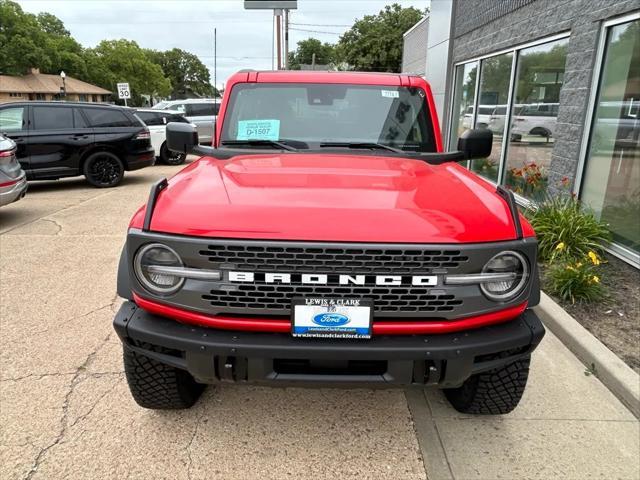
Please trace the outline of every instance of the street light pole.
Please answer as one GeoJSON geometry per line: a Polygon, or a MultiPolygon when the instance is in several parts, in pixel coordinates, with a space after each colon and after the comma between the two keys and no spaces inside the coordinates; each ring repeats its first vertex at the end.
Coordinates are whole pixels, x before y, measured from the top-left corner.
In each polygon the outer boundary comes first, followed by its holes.
{"type": "Polygon", "coordinates": [[[214,28],[214,99],[218,96],[217,83],[216,84],[217,76],[217,28],[214,28]]]}
{"type": "Polygon", "coordinates": [[[61,71],[60,74],[60,78],[61,76],[63,86],[62,87],[62,95],[66,100],[66,83],[65,78],[66,80],[66,75],[64,71],[61,71]]]}
{"type": "Polygon", "coordinates": [[[284,9],[284,69],[287,70],[289,69],[289,13],[289,9],[284,9]]]}
{"type": "Polygon", "coordinates": [[[282,10],[280,9],[275,9],[274,13],[276,16],[276,38],[277,60],[277,70],[282,70],[282,40],[281,36],[282,32],[281,22],[282,10]]]}

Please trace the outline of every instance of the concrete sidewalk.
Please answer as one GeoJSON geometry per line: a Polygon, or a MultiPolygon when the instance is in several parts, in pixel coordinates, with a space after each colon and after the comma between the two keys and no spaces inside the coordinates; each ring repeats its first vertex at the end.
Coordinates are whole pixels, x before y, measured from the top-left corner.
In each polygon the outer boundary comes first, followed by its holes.
{"type": "Polygon", "coordinates": [[[531,377],[523,403],[514,413],[503,417],[471,417],[458,414],[449,407],[440,392],[416,390],[320,390],[223,387],[208,389],[194,409],[177,412],[156,412],[139,409],[130,397],[122,371],[121,346],[110,325],[120,301],[115,294],[115,278],[118,258],[130,216],[147,197],[151,181],[179,170],[175,167],[156,167],[126,174],[124,185],[112,190],[93,189],[80,180],[32,184],[25,199],[0,211],[0,479],[118,478],[215,479],[376,479],[612,478],[639,479],[640,424],[556,338],[548,334],[534,357],[531,377]]]}

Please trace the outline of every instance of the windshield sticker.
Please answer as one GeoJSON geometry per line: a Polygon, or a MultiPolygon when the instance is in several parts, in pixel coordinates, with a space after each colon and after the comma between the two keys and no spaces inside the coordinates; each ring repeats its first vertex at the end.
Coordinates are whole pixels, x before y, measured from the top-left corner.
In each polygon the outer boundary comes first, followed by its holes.
{"type": "Polygon", "coordinates": [[[242,120],[238,121],[238,127],[237,140],[272,140],[277,141],[279,138],[280,120],[274,119],[263,119],[259,120],[242,120]]]}
{"type": "Polygon", "coordinates": [[[393,98],[399,98],[399,93],[398,91],[382,90],[381,89],[381,93],[382,97],[393,98]]]}

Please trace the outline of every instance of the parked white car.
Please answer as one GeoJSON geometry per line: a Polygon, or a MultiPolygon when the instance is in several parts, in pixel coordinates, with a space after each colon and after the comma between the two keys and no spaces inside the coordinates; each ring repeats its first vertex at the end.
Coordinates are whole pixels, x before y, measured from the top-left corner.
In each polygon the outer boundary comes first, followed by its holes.
{"type": "Polygon", "coordinates": [[[184,115],[189,122],[196,125],[200,143],[211,143],[213,138],[214,127],[220,105],[218,100],[200,98],[198,99],[190,99],[163,101],[153,106],[153,110],[171,110],[176,111],[184,115]]]}
{"type": "Polygon", "coordinates": [[[540,136],[548,139],[554,137],[555,130],[559,105],[558,103],[541,103],[537,104],[524,104],[518,114],[513,116],[511,130],[511,139],[515,141],[520,141],[523,136],[540,136]]]}
{"type": "MultiPolygon", "coordinates": [[[[488,127],[490,118],[493,112],[496,107],[495,105],[480,105],[478,110],[478,114],[476,120],[475,127],[476,129],[488,127]]],[[[462,126],[466,129],[471,129],[474,111],[474,106],[469,106],[465,111],[462,123],[462,126]]]]}
{"type": "Polygon", "coordinates": [[[169,151],[166,145],[166,127],[167,123],[172,122],[188,123],[188,121],[180,112],[172,110],[136,109],[136,114],[147,126],[150,133],[151,143],[156,155],[160,162],[171,165],[178,165],[183,163],[186,158],[186,154],[169,151]]]}

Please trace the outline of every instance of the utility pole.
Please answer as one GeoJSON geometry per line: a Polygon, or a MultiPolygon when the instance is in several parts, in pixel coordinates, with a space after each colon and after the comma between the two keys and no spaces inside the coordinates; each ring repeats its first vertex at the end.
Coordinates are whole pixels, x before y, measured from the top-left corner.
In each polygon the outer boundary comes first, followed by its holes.
{"type": "Polygon", "coordinates": [[[217,28],[214,28],[214,99],[218,96],[217,83],[216,84],[217,78],[217,28]]]}
{"type": "Polygon", "coordinates": [[[277,71],[282,69],[282,34],[281,29],[282,31],[281,23],[282,9],[274,9],[274,13],[276,16],[276,37],[277,59],[277,71]]]}
{"type": "Polygon", "coordinates": [[[311,70],[315,70],[316,55],[315,51],[313,54],[312,52],[312,59],[311,70]]]}
{"type": "Polygon", "coordinates": [[[289,70],[289,9],[284,9],[284,66],[285,70],[289,70]]]}

